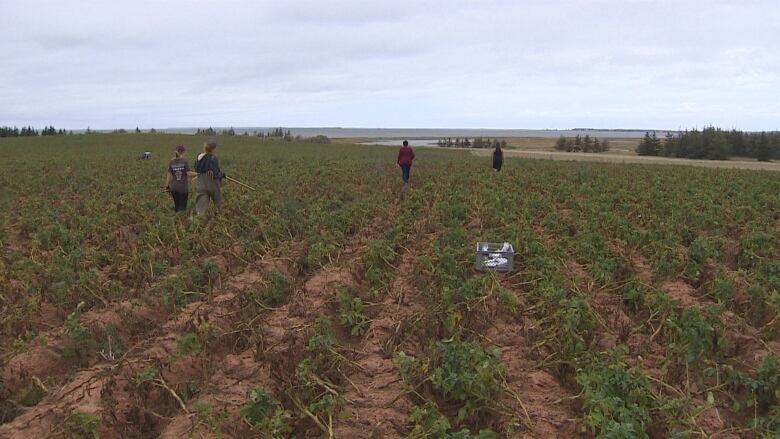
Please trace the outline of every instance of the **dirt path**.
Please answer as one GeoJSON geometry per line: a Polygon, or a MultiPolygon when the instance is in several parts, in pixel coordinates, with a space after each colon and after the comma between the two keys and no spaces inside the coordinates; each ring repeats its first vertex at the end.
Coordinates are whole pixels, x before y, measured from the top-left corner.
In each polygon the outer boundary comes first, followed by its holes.
{"type": "MultiPolygon", "coordinates": [[[[346,389],[345,399],[350,402],[346,408],[353,414],[335,426],[334,431],[335,437],[365,437],[378,438],[403,437],[413,405],[405,398],[401,397],[407,389],[392,358],[395,338],[404,320],[413,314],[422,312],[426,309],[423,300],[413,283],[414,265],[418,253],[415,249],[406,250],[400,258],[394,279],[384,293],[382,300],[376,307],[378,311],[356,350],[360,355],[354,360],[358,367],[348,377],[354,385],[346,389]]],[[[418,236],[407,241],[419,243],[418,236]]],[[[413,230],[421,231],[424,227],[414,227],[413,230]]]]}

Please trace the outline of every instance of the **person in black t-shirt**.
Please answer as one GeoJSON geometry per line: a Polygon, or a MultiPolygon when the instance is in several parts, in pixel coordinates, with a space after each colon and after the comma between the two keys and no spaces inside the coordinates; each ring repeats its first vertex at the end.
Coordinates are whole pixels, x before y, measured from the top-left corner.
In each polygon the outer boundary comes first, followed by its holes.
{"type": "Polygon", "coordinates": [[[175,212],[185,211],[187,207],[188,197],[188,182],[187,177],[193,174],[190,170],[188,162],[185,157],[185,147],[182,145],[177,145],[175,149],[175,157],[169,162],[166,174],[166,188],[173,198],[175,212]]]}

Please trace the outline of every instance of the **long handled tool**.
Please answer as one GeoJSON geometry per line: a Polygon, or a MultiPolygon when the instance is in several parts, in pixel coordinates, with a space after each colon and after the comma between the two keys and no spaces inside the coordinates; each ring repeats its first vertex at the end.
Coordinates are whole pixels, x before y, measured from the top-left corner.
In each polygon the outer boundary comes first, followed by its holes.
{"type": "Polygon", "coordinates": [[[246,184],[228,176],[225,176],[225,180],[226,179],[241,186],[251,190],[253,191],[257,191],[258,190],[246,184]]]}

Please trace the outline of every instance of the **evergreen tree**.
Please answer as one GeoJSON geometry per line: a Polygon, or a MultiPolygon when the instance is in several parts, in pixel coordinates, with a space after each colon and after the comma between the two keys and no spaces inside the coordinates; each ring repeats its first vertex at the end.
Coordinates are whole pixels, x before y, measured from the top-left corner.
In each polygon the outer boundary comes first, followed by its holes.
{"type": "Polygon", "coordinates": [[[659,138],[657,137],[656,132],[653,132],[651,136],[652,147],[653,155],[658,155],[661,149],[661,142],[659,138]]]}
{"type": "Polygon", "coordinates": [[[568,149],[568,144],[567,139],[565,136],[561,135],[558,139],[555,144],[555,149],[561,151],[567,151],[568,149]]]}
{"type": "Polygon", "coordinates": [[[715,129],[709,131],[707,138],[707,145],[706,149],[707,153],[706,158],[713,160],[727,160],[731,155],[731,148],[724,133],[719,130],[713,130],[715,129]]]}
{"type": "Polygon", "coordinates": [[[652,136],[647,131],[644,136],[637,149],[638,155],[651,156],[658,155],[658,150],[657,145],[659,142],[654,132],[652,136]]]}
{"type": "Polygon", "coordinates": [[[677,146],[677,140],[675,136],[671,132],[667,132],[663,143],[662,150],[662,155],[666,157],[671,157],[675,155],[677,146]]]}
{"type": "Polygon", "coordinates": [[[772,152],[770,146],[769,138],[765,132],[762,132],[759,136],[756,143],[756,147],[755,158],[760,161],[770,161],[772,157],[772,152]]]}
{"type": "Polygon", "coordinates": [[[584,137],[582,144],[582,150],[585,152],[593,152],[593,142],[589,135],[587,133],[584,137]]]}

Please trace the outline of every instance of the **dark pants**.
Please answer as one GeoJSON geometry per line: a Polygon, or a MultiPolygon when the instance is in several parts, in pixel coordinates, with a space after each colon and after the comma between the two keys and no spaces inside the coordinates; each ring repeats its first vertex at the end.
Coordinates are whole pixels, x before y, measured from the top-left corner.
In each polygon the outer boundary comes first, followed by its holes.
{"type": "Polygon", "coordinates": [[[404,183],[408,183],[409,180],[410,172],[411,165],[401,165],[402,171],[402,178],[404,183]]]}
{"type": "Polygon", "coordinates": [[[503,163],[502,161],[494,161],[493,163],[493,167],[496,171],[500,171],[503,163]]]}
{"type": "Polygon", "coordinates": [[[175,205],[175,211],[177,212],[186,210],[188,201],[188,192],[171,192],[172,197],[175,205]]]}

